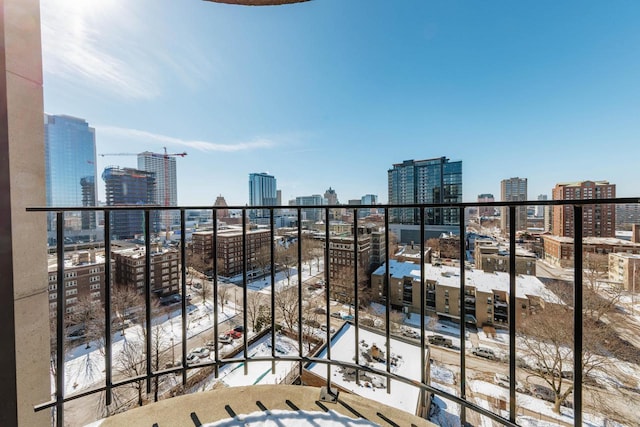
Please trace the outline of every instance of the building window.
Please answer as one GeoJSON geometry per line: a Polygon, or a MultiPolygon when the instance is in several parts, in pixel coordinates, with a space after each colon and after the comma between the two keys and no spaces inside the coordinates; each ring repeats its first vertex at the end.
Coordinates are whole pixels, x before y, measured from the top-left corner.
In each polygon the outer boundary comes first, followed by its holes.
{"type": "Polygon", "coordinates": [[[49,275],[49,281],[56,281],[57,279],[57,275],[49,275]]]}
{"type": "Polygon", "coordinates": [[[65,287],[67,288],[76,286],[77,285],[77,281],[73,280],[74,281],[69,281],[65,283],[65,287]]]}
{"type": "Polygon", "coordinates": [[[49,291],[53,291],[57,290],[57,284],[53,283],[55,284],[50,284],[49,287],[49,291]]]}
{"type": "Polygon", "coordinates": [[[93,292],[91,293],[91,297],[95,299],[98,298],[100,298],[100,293],[99,291],[97,292],[93,292]]]}
{"type": "Polygon", "coordinates": [[[90,286],[90,290],[96,290],[100,289],[100,283],[96,283],[98,284],[91,284],[90,286]]]}
{"type": "Polygon", "coordinates": [[[54,293],[50,293],[49,295],[49,299],[52,300],[53,300],[57,299],[57,295],[54,293]]]}
{"type": "Polygon", "coordinates": [[[75,295],[77,294],[77,289],[68,289],[70,290],[66,290],[66,296],[75,295]]]}

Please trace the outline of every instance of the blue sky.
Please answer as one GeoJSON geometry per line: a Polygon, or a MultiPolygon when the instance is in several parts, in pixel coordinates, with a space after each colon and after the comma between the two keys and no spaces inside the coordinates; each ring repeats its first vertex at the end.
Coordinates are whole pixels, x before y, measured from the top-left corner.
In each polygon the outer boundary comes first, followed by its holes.
{"type": "MultiPolygon", "coordinates": [[[[387,201],[387,171],[395,162],[444,156],[463,161],[463,199],[473,202],[479,193],[493,193],[498,200],[500,179],[516,176],[529,178],[529,199],[549,193],[556,182],[605,179],[617,185],[618,197],[640,196],[640,2],[635,0],[593,1],[316,0],[298,5],[271,7],[239,7],[192,0],[47,0],[41,2],[44,73],[45,112],[82,117],[95,127],[98,153],[154,151],[188,152],[188,156],[178,160],[178,198],[181,205],[209,205],[221,193],[229,204],[244,205],[248,200],[248,173],[269,172],[276,176],[285,201],[300,195],[323,194],[331,185],[342,203],[372,192],[387,201]]],[[[98,174],[108,165],[136,166],[134,156],[98,158],[98,174]]],[[[98,198],[104,198],[101,178],[98,198]]]]}

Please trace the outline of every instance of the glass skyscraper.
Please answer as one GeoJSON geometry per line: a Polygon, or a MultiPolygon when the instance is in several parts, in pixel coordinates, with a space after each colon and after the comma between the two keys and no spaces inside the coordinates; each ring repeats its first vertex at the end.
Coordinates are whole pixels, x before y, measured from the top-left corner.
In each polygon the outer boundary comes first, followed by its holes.
{"type": "MultiPolygon", "coordinates": [[[[273,176],[266,173],[251,173],[249,176],[249,206],[264,206],[275,205],[277,201],[277,197],[276,178],[273,176]]],[[[250,214],[252,218],[268,216],[268,211],[258,210],[252,210],[250,214]]]]}
{"type": "MultiPolygon", "coordinates": [[[[83,119],[62,115],[45,115],[45,160],[46,194],[47,206],[73,207],[88,206],[96,206],[96,159],[95,130],[83,119]]],[[[94,238],[96,226],[96,217],[95,212],[86,212],[65,214],[65,231],[68,236],[77,240],[94,238]]],[[[54,231],[55,225],[50,216],[48,223],[48,231],[54,231]]]]}
{"type": "MultiPolygon", "coordinates": [[[[155,173],[129,168],[110,167],[105,169],[102,175],[105,185],[107,206],[140,205],[153,205],[156,196],[155,173]]],[[[111,213],[111,231],[113,239],[131,239],[144,233],[144,220],[143,211],[137,210],[119,210],[111,213]]],[[[159,217],[158,212],[151,212],[151,231],[156,233],[159,229],[159,217]]]]}
{"type": "MultiPolygon", "coordinates": [[[[445,157],[415,161],[408,160],[398,164],[394,164],[392,169],[388,170],[388,184],[389,204],[440,203],[462,203],[462,161],[451,162],[445,157]]],[[[425,225],[458,225],[460,217],[457,208],[426,208],[425,213],[425,225]]],[[[419,224],[419,209],[390,209],[390,222],[405,224],[419,224]]]]}

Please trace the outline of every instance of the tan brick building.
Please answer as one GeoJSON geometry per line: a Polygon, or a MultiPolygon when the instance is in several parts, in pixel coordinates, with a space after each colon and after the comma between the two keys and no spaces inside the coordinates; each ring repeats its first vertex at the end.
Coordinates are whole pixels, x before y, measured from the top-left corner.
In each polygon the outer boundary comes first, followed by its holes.
{"type": "MultiPolygon", "coordinates": [[[[475,245],[474,258],[475,268],[482,270],[488,273],[499,272],[509,272],[509,253],[508,249],[502,248],[495,244],[484,242],[479,242],[475,245]]],[[[536,274],[536,258],[535,254],[522,250],[516,249],[516,273],[535,276],[536,274]]]]}
{"type": "Polygon", "coordinates": [[[621,283],[626,291],[634,292],[640,292],[640,255],[636,254],[622,253],[610,253],[608,256],[608,276],[610,281],[621,283]]]}
{"type": "MultiPolygon", "coordinates": [[[[509,322],[508,314],[509,308],[508,303],[509,277],[507,273],[488,273],[474,269],[465,271],[466,284],[463,298],[466,312],[466,321],[479,327],[484,325],[507,326],[509,322]]],[[[458,268],[425,264],[425,307],[428,314],[436,315],[440,318],[459,322],[461,317],[460,296],[460,277],[458,268]]],[[[420,313],[420,267],[412,263],[401,263],[391,259],[389,291],[391,305],[395,308],[404,308],[413,313],[420,313]]],[[[547,290],[541,281],[534,276],[518,275],[516,281],[517,286],[516,313],[518,317],[526,316],[533,310],[547,302],[557,301],[555,295],[547,290]]],[[[383,304],[386,300],[384,285],[385,266],[381,266],[372,275],[372,288],[375,298],[383,304]]]]}

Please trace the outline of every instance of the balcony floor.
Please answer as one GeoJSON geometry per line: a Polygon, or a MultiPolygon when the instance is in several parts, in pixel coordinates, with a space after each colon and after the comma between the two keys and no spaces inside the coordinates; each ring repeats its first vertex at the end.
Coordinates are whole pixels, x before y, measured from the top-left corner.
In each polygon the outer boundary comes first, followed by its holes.
{"type": "Polygon", "coordinates": [[[247,414],[265,409],[296,410],[321,412],[331,410],[355,419],[363,418],[383,426],[436,426],[433,423],[405,412],[353,394],[341,392],[337,403],[320,402],[320,389],[315,387],[286,385],[258,385],[255,386],[234,387],[195,393],[164,400],[109,417],[91,425],[93,427],[113,427],[126,425],[135,426],[154,426],[160,427],[177,426],[199,426],[198,421],[203,424],[231,418],[233,414],[247,414]]]}

